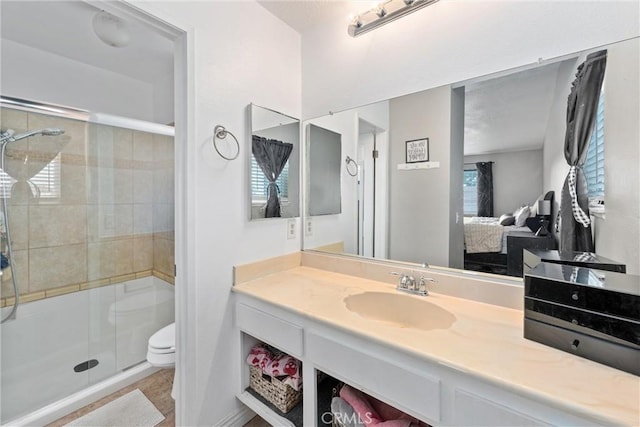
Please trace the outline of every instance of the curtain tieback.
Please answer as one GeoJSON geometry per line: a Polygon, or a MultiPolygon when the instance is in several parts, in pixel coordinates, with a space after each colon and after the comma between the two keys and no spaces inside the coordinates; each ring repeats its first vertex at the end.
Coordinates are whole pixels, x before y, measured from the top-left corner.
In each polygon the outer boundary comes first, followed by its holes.
{"type": "Polygon", "coordinates": [[[591,223],[590,217],[585,213],[579,205],[578,200],[576,187],[577,177],[577,166],[571,166],[569,171],[568,178],[568,188],[571,198],[572,209],[573,215],[576,221],[583,225],[586,229],[591,223]]]}
{"type": "Polygon", "coordinates": [[[268,185],[268,193],[269,195],[272,194],[272,190],[273,192],[274,190],[276,197],[278,196],[280,192],[279,187],[275,181],[270,181],[268,185]]]}

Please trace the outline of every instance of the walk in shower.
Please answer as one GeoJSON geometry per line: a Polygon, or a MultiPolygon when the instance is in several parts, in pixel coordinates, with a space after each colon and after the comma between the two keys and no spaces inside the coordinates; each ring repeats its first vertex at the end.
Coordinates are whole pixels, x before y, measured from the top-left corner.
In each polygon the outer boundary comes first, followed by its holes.
{"type": "Polygon", "coordinates": [[[0,124],[3,156],[0,173],[0,193],[3,205],[0,215],[0,241],[2,257],[0,300],[2,319],[7,319],[0,327],[0,423],[6,424],[122,373],[131,371],[145,361],[148,336],[174,320],[174,143],[172,127],[3,97],[0,106],[0,124]],[[14,280],[19,295],[14,294],[14,280]]]}

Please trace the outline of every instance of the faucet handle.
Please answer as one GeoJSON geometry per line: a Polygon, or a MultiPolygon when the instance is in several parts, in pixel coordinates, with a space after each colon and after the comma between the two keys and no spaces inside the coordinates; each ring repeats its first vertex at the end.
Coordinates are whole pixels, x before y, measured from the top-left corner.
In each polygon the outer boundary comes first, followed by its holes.
{"type": "Polygon", "coordinates": [[[428,282],[435,283],[438,281],[432,278],[421,276],[419,281],[418,290],[425,295],[428,295],[428,291],[426,283],[428,282]]]}
{"type": "Polygon", "coordinates": [[[404,273],[394,272],[390,272],[389,274],[397,276],[400,276],[400,280],[398,285],[398,289],[408,289],[411,282],[415,283],[415,279],[414,279],[410,276],[404,273]]]}

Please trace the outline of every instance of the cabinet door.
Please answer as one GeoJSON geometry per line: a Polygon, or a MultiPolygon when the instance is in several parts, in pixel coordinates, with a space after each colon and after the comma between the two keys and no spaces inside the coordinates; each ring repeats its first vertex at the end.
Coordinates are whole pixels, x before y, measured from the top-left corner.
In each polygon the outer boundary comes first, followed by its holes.
{"type": "Polygon", "coordinates": [[[549,426],[551,425],[542,421],[506,407],[502,405],[485,399],[460,389],[455,389],[455,403],[454,424],[462,426],[481,426],[504,427],[520,427],[549,426]]]}

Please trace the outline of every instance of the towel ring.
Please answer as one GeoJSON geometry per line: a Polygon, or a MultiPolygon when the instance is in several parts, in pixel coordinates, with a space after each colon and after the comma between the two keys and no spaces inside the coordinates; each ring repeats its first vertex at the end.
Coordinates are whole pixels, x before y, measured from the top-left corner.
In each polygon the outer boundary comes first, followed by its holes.
{"type": "Polygon", "coordinates": [[[233,160],[237,158],[239,154],[240,148],[239,143],[236,137],[222,125],[216,125],[214,129],[213,140],[213,144],[214,148],[219,155],[224,159],[229,160],[233,160]],[[216,138],[221,139],[225,139],[227,135],[231,135],[233,138],[237,147],[236,154],[232,157],[228,157],[222,154],[218,148],[216,142],[216,138]]]}
{"type": "Polygon", "coordinates": [[[358,166],[356,162],[351,158],[348,155],[345,160],[347,173],[351,176],[355,176],[354,177],[358,174],[358,166]],[[349,167],[351,163],[355,166],[356,170],[352,173],[349,167]]]}

